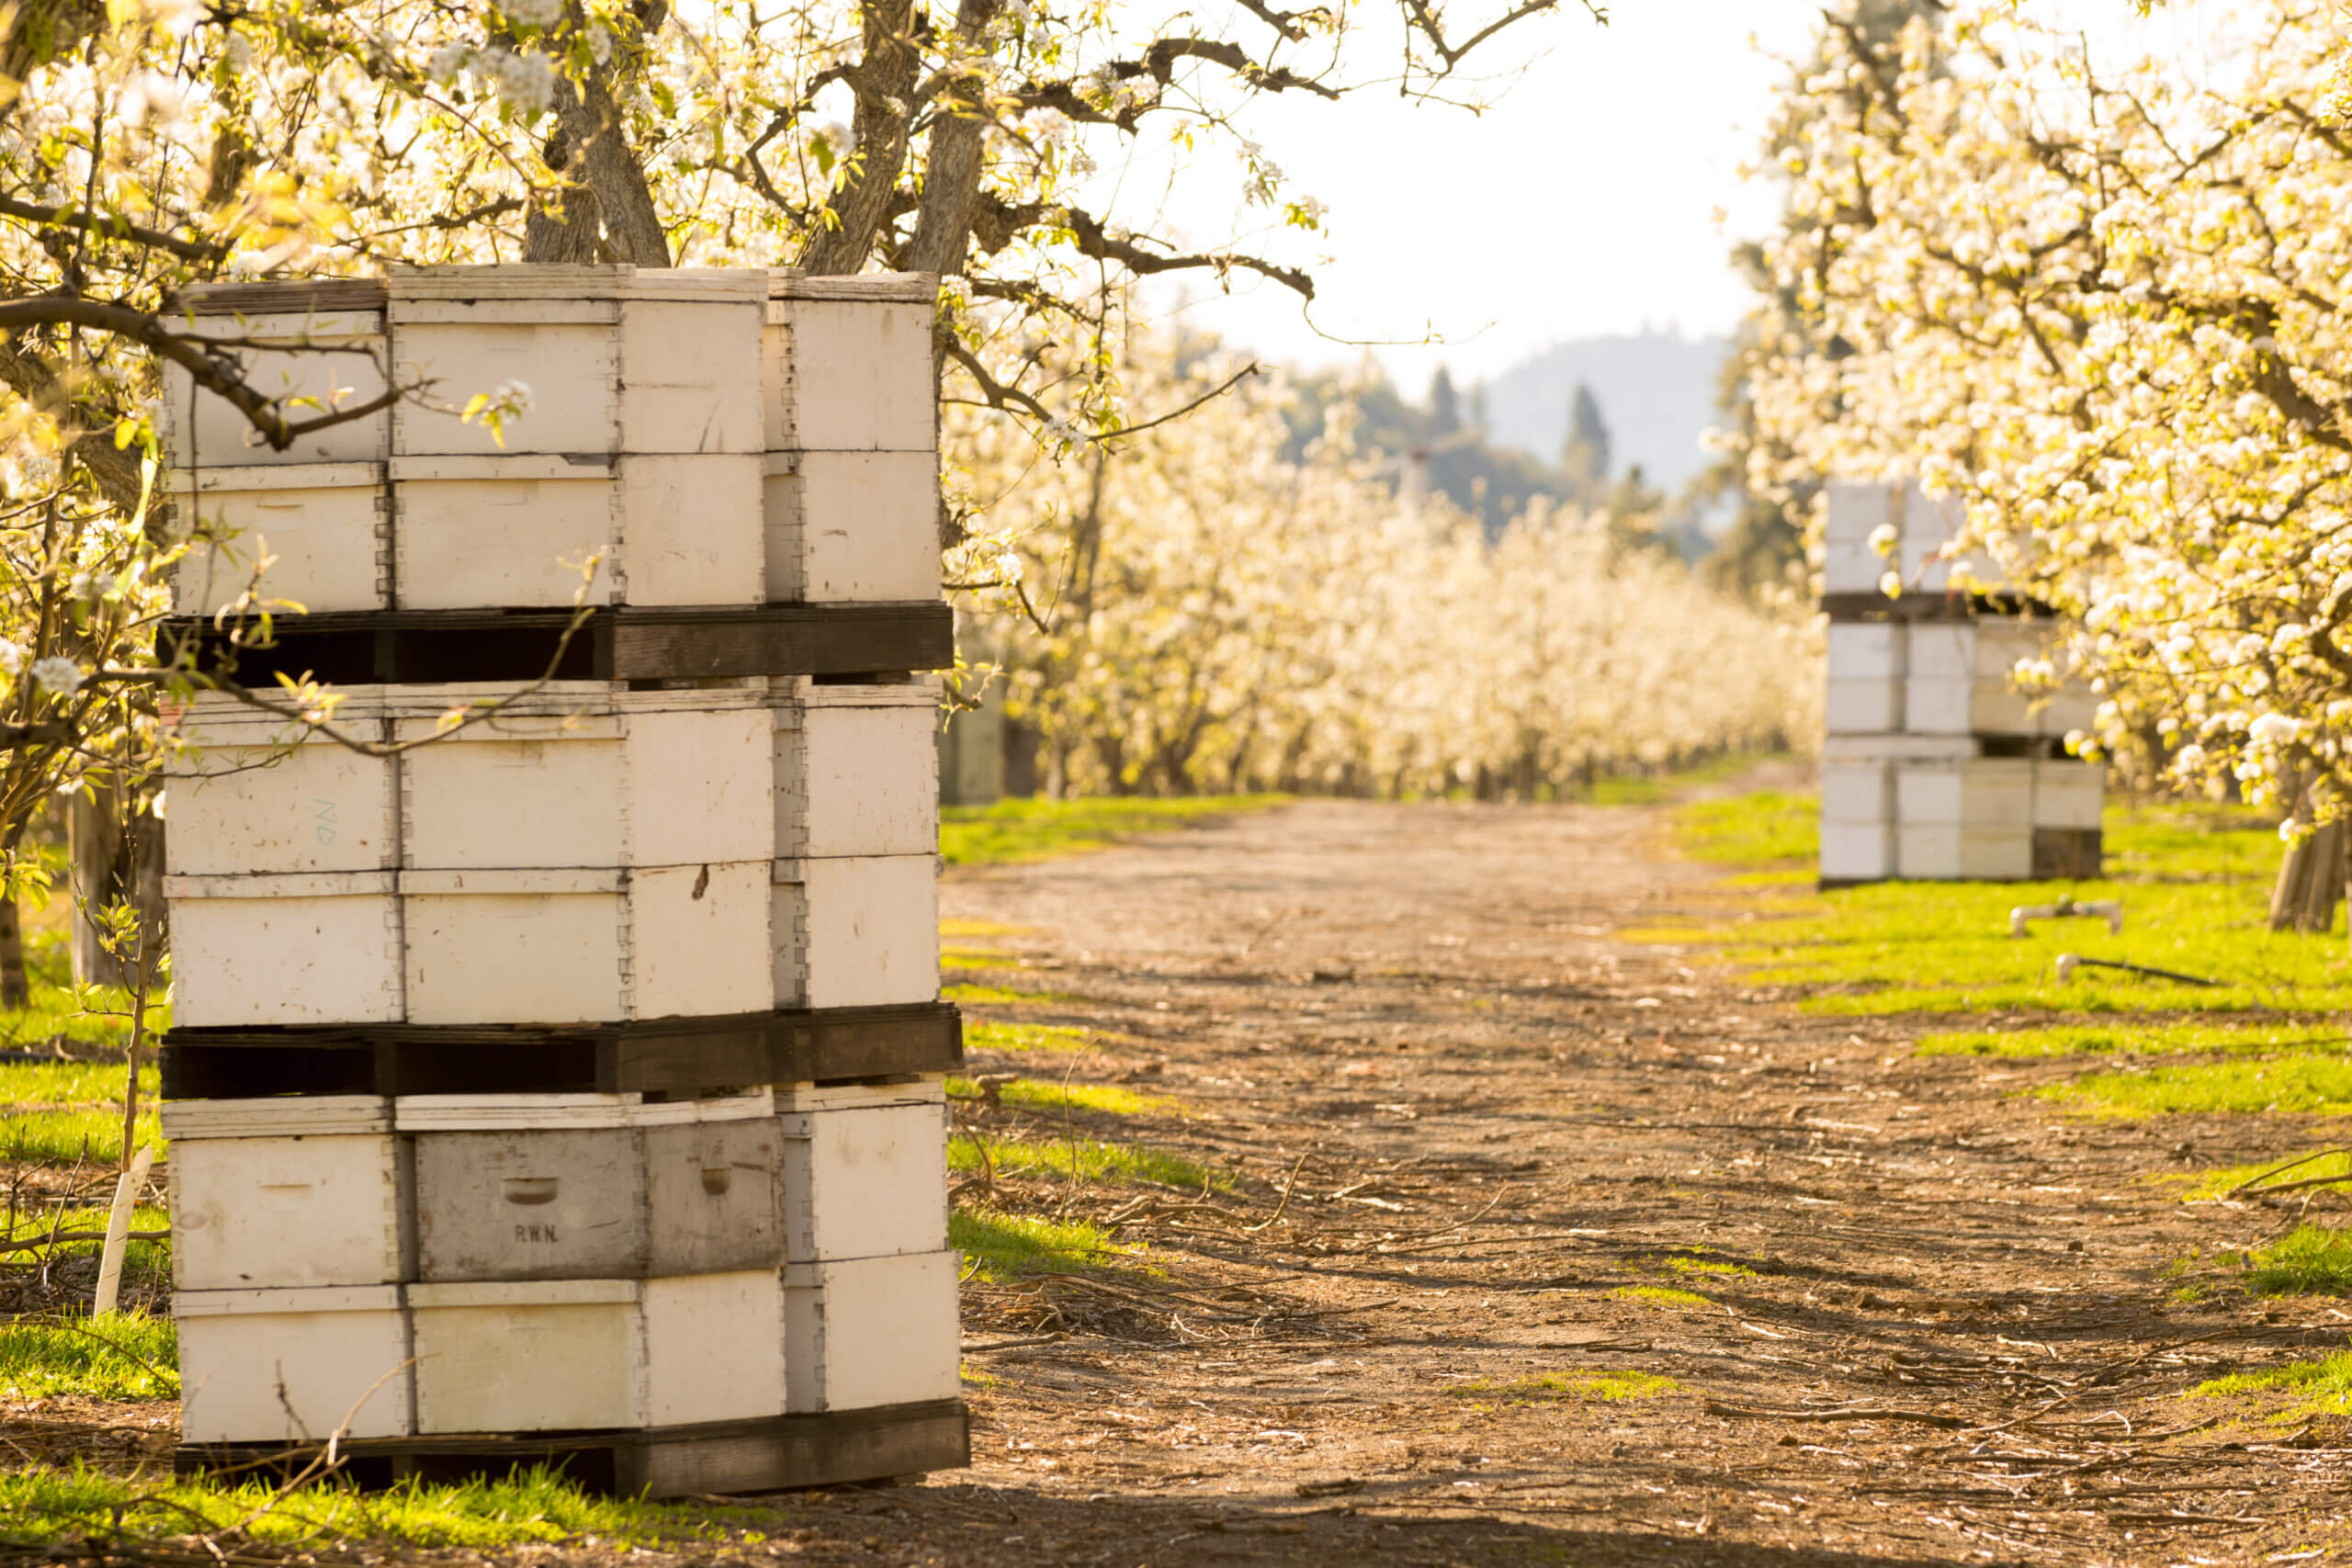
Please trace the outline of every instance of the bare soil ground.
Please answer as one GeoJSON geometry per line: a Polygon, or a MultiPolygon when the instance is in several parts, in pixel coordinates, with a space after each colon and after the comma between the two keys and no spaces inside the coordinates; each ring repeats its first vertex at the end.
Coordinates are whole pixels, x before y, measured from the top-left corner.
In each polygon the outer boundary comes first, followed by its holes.
{"type": "MultiPolygon", "coordinates": [[[[1612,941],[1611,931],[1676,915],[1755,919],[1740,899],[1658,848],[1661,816],[1638,809],[1296,805],[1069,860],[952,876],[944,913],[1008,926],[1026,970],[986,978],[1065,995],[1019,1014],[1113,1031],[1124,1041],[1078,1072],[1161,1088],[1194,1112],[1152,1139],[1248,1178],[1236,1192],[1129,1202],[1122,1235],[1148,1248],[1107,1281],[974,1291],[967,1304],[976,1465],[897,1490],[830,1494],[784,1551],[940,1563],[1510,1562],[1797,1564],[2049,1562],[2151,1564],[2338,1560],[2352,1442],[2340,1421],[2244,1427],[2183,1393],[2201,1379],[2342,1347],[2347,1314],[2324,1302],[2176,1303],[2166,1264],[2216,1242],[2214,1219],[2146,1178],[2179,1165],[2183,1127],[2065,1122],[1980,1060],[1914,1058],[1903,1023],[1812,1019],[1681,950],[1612,941]]],[[[2286,1117],[2188,1127],[2199,1165],[2259,1157],[2301,1132],[2286,1117]]]]}

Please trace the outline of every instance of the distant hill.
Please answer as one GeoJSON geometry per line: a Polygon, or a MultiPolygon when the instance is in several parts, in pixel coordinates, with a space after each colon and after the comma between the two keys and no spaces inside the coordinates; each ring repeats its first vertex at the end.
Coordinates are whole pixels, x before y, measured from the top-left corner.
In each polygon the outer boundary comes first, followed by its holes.
{"type": "Polygon", "coordinates": [[[1717,377],[1727,344],[1720,338],[1686,339],[1670,333],[1571,340],[1544,350],[1485,384],[1487,436],[1493,445],[1519,448],[1548,464],[1558,462],[1567,430],[1572,392],[1579,381],[1590,386],[1608,429],[1614,472],[1639,463],[1647,482],[1671,494],[1708,465],[1712,457],[1700,446],[1701,434],[1717,422],[1717,377]]]}

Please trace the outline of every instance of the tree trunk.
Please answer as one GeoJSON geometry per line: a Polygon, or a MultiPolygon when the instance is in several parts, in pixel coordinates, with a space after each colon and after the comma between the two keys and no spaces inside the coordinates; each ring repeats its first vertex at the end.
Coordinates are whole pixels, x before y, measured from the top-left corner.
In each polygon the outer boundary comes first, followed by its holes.
{"type": "Polygon", "coordinates": [[[74,916],[71,942],[72,973],[79,983],[136,987],[139,965],[159,958],[164,936],[163,823],[150,812],[139,810],[116,789],[100,784],[90,797],[74,797],[68,819],[74,916]],[[101,935],[100,912],[126,901],[141,915],[137,933],[129,951],[111,952],[101,935]]]}
{"type": "MultiPolygon", "coordinates": [[[[526,216],[524,261],[543,264],[589,264],[608,260],[665,269],[674,263],[639,157],[628,144],[622,115],[610,81],[628,67],[618,41],[609,64],[590,70],[577,85],[560,69],[552,90],[556,126],[545,151],[546,162],[568,184],[560,197],[560,210],[535,199],[526,216]]],[[[661,25],[659,14],[642,18],[649,28],[661,25]]],[[[585,24],[584,12],[573,7],[574,25],[585,24]]]]}
{"type": "Polygon", "coordinates": [[[20,906],[15,897],[0,897],[0,1009],[24,1009],[30,1004],[29,979],[26,962],[20,906]]]}
{"type": "Polygon", "coordinates": [[[2346,894],[2347,853],[2346,824],[2339,820],[2323,824],[2287,846],[2274,889],[2268,918],[2269,930],[2324,932],[2332,928],[2335,908],[2346,894]]]}
{"type": "MultiPolygon", "coordinates": [[[[929,138],[922,197],[915,234],[899,263],[904,269],[946,276],[962,273],[982,170],[986,130],[989,123],[983,74],[977,68],[956,77],[934,110],[936,117],[929,138]]],[[[962,0],[957,8],[956,35],[963,47],[977,55],[981,51],[986,28],[1001,7],[1001,0],[962,0]]]]}
{"type": "Polygon", "coordinates": [[[855,92],[854,169],[828,209],[831,223],[820,223],[799,263],[811,275],[847,275],[861,272],[887,215],[905,165],[921,56],[912,40],[915,9],[911,0],[863,0],[863,55],[848,77],[855,92]]]}

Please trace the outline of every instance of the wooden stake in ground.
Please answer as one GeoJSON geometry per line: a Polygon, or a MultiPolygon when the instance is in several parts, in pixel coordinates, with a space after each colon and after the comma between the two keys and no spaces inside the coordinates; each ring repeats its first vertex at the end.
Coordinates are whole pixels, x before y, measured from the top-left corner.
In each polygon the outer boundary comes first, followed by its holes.
{"type": "Polygon", "coordinates": [[[92,1313],[94,1319],[109,1315],[116,1310],[121,1271],[130,1224],[138,1196],[144,1185],[154,1156],[152,1147],[141,1147],[120,1177],[111,1208],[92,1313]]]}

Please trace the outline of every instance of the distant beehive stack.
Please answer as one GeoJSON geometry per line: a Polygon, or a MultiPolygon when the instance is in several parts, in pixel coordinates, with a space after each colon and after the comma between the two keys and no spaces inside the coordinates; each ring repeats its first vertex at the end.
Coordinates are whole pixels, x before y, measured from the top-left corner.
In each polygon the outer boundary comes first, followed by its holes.
{"type": "Polygon", "coordinates": [[[424,382],[425,390],[278,452],[253,444],[235,412],[179,378],[167,390],[173,489],[192,539],[174,586],[183,647],[266,698],[280,671],[340,682],[332,735],[225,692],[172,716],[186,739],[167,842],[176,1018],[164,1048],[187,1468],[266,1458],[340,1433],[363,1474],[559,1460],[624,1490],[672,1495],[866,1480],[967,1463],[940,1076],[961,1058],[960,1022],[939,997],[934,736],[952,628],[940,596],[930,278],[494,265],[400,273],[385,283],[220,287],[186,301],[198,332],[237,341],[254,386],[348,405],[424,382]],[[240,609],[286,600],[274,648],[237,647],[240,609]]]}
{"type": "Polygon", "coordinates": [[[2103,771],[2065,754],[2064,736],[2090,725],[2096,702],[2079,682],[2068,682],[2044,701],[2016,689],[2010,673],[2020,660],[2046,656],[2059,626],[2011,591],[1984,561],[1945,554],[1960,523],[1954,507],[1929,500],[1916,485],[1833,481],[1827,491],[1825,608],[1829,615],[1826,734],[1821,759],[1820,878],[1825,886],[1897,879],[2019,880],[2096,876],[2099,871],[2103,771]],[[1904,593],[1889,600],[1880,584],[1890,570],[1903,573],[1904,593]],[[1897,547],[1882,555],[1874,540],[1891,526],[1897,547]]]}

